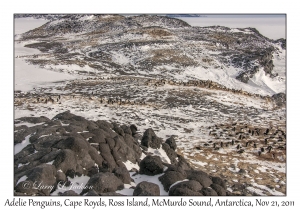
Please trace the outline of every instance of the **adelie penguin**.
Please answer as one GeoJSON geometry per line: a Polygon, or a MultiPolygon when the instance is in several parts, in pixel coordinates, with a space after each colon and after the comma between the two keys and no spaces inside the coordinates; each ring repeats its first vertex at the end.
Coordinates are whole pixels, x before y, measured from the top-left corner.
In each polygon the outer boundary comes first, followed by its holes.
{"type": "Polygon", "coordinates": [[[268,153],[270,153],[272,149],[271,145],[270,147],[269,145],[268,147],[267,150],[268,148],[268,153]]]}
{"type": "Polygon", "coordinates": [[[268,141],[267,137],[264,141],[267,146],[268,141]]]}

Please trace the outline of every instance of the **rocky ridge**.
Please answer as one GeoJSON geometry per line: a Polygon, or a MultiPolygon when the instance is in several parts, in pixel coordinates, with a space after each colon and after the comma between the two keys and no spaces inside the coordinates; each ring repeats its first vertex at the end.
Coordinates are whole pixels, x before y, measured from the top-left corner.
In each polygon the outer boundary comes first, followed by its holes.
{"type": "Polygon", "coordinates": [[[14,182],[15,195],[52,195],[63,181],[68,186],[73,185],[72,179],[80,177],[89,178],[81,192],[75,192],[71,190],[66,190],[57,194],[62,195],[122,195],[121,191],[129,184],[134,190],[132,195],[139,196],[160,195],[159,184],[144,181],[137,183],[133,182],[136,175],[151,176],[159,175],[158,179],[166,192],[170,195],[185,196],[195,195],[199,196],[226,195],[235,195],[227,190],[227,181],[218,177],[213,177],[203,171],[193,169],[187,161],[180,155],[176,153],[176,143],[173,137],[169,138],[165,142],[155,134],[151,128],[147,129],[142,136],[135,125],[126,126],[99,120],[95,122],[84,119],[69,112],[64,112],[57,115],[51,120],[45,117],[26,117],[16,120],[16,125],[20,122],[27,122],[35,125],[31,127],[24,125],[15,127],[15,150],[14,162],[15,178],[14,182]],[[54,187],[50,189],[30,189],[24,188],[24,183],[32,184],[38,182],[54,187]],[[155,153],[148,151],[161,148],[166,153],[167,157],[163,158],[155,153]],[[128,161],[137,167],[128,168],[128,161]],[[28,143],[20,149],[16,148],[24,143],[28,143]]]}
{"type": "MultiPolygon", "coordinates": [[[[202,71],[209,68],[221,72],[225,69],[234,68],[236,72],[229,76],[247,84],[257,73],[261,68],[269,78],[279,78],[277,73],[273,71],[274,65],[273,60],[275,55],[285,50],[285,39],[273,40],[269,39],[260,34],[255,28],[245,28],[233,29],[221,26],[203,27],[193,27],[181,20],[164,16],[148,15],[127,16],[117,15],[65,15],[56,17],[40,27],[24,33],[19,40],[24,41],[34,40],[40,42],[27,44],[26,47],[35,48],[45,53],[34,58],[27,58],[27,62],[47,68],[51,65],[69,65],[88,66],[95,71],[83,74],[93,74],[110,73],[122,75],[137,75],[173,79],[179,78],[188,69],[198,69],[202,71]]],[[[189,75],[189,80],[199,79],[197,75],[189,75]]]]}

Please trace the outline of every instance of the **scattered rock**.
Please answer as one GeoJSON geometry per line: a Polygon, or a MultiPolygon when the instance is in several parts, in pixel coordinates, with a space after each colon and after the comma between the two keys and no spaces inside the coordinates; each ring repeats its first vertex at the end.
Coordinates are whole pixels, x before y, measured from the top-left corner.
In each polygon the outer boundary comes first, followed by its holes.
{"type": "Polygon", "coordinates": [[[188,181],[184,181],[172,186],[169,191],[169,195],[172,196],[200,196],[204,194],[200,193],[202,186],[199,182],[192,180],[188,181]]]}
{"type": "Polygon", "coordinates": [[[118,167],[120,168],[116,168],[114,171],[115,176],[119,178],[124,184],[130,184],[131,182],[131,178],[129,173],[127,169],[122,167],[118,167]]]}
{"type": "Polygon", "coordinates": [[[159,196],[160,194],[160,190],[158,185],[150,182],[143,181],[138,184],[134,190],[133,195],[134,196],[159,196]]]}
{"type": "Polygon", "coordinates": [[[169,191],[170,186],[176,182],[179,181],[184,180],[186,178],[183,174],[176,171],[166,171],[163,175],[159,177],[159,181],[161,182],[164,187],[165,192],[166,191],[169,191]]]}
{"type": "Polygon", "coordinates": [[[226,196],[226,190],[224,188],[217,184],[211,184],[210,188],[211,187],[214,191],[215,190],[219,196],[226,196]]]}
{"type": "Polygon", "coordinates": [[[163,165],[161,160],[160,157],[156,156],[146,156],[140,163],[140,169],[139,173],[142,174],[150,175],[151,176],[162,173],[163,171],[164,165],[163,165]]]}
{"type": "Polygon", "coordinates": [[[145,131],[141,141],[141,145],[148,147],[150,147],[154,149],[159,149],[161,144],[162,144],[162,140],[161,139],[157,137],[152,128],[150,128],[145,131]]]}
{"type": "Polygon", "coordinates": [[[72,190],[67,190],[69,191],[65,191],[65,192],[58,195],[62,196],[79,196],[79,194],[78,194],[72,190]]]}
{"type": "Polygon", "coordinates": [[[202,195],[209,196],[218,196],[217,192],[210,188],[204,188],[200,191],[204,194],[202,195]]]}
{"type": "Polygon", "coordinates": [[[167,139],[165,143],[169,145],[171,149],[176,150],[177,147],[176,142],[173,136],[171,136],[171,137],[167,139]]]}
{"type": "Polygon", "coordinates": [[[208,174],[202,171],[195,171],[195,170],[193,171],[189,170],[191,171],[186,171],[187,175],[187,179],[192,180],[198,181],[203,187],[208,187],[213,183],[209,176],[208,175],[208,174]]]}
{"type": "Polygon", "coordinates": [[[96,193],[100,194],[101,193],[114,192],[118,190],[122,190],[124,187],[124,185],[120,179],[113,174],[109,172],[104,172],[106,173],[99,172],[101,173],[96,174],[91,177],[83,190],[80,194],[81,195],[85,194],[87,192],[91,189],[93,189],[96,193]]]}

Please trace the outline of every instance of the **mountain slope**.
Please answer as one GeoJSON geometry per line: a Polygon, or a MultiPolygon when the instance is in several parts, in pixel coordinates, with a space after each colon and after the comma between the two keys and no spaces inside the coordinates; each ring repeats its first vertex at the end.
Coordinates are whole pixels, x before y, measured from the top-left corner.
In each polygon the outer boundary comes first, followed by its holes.
{"type": "MultiPolygon", "coordinates": [[[[87,65],[94,69],[95,74],[106,73],[126,75],[138,75],[171,79],[191,80],[192,79],[211,80],[231,88],[244,90],[249,92],[272,95],[281,91],[285,92],[285,75],[278,76],[274,62],[275,55],[283,54],[285,45],[283,40],[271,40],[263,36],[255,28],[233,29],[219,26],[209,27],[192,27],[183,21],[177,19],[164,16],[145,15],[135,16],[107,15],[65,15],[49,22],[40,27],[23,34],[21,40],[26,41],[35,39],[42,42],[26,45],[26,47],[36,48],[52,57],[58,57],[60,61],[54,65],[76,64],[80,66],[87,65]],[[256,80],[262,80],[265,76],[269,78],[268,83],[252,82],[256,80]],[[274,83],[280,83],[281,88],[267,88],[274,83]]],[[[29,59],[29,62],[46,66],[52,65],[51,61],[46,61],[41,55],[39,59],[29,59]]],[[[283,65],[286,59],[282,56],[276,61],[283,65]]]]}

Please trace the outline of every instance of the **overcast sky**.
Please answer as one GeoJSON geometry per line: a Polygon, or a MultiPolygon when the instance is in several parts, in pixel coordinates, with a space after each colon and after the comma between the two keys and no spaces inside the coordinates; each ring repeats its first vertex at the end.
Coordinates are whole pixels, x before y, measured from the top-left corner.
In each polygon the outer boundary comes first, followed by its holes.
{"type": "Polygon", "coordinates": [[[224,26],[232,28],[241,28],[252,27],[257,29],[260,33],[269,38],[273,39],[286,38],[286,15],[243,15],[217,15],[199,14],[204,16],[202,17],[186,17],[180,18],[188,23],[193,26],[210,26],[217,25],[224,26]]]}

